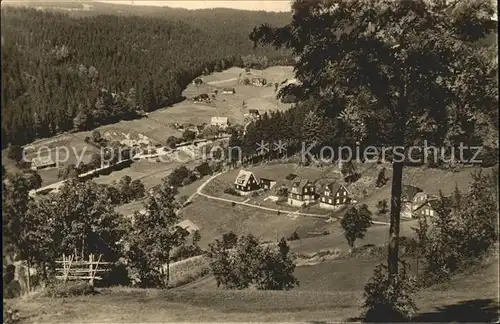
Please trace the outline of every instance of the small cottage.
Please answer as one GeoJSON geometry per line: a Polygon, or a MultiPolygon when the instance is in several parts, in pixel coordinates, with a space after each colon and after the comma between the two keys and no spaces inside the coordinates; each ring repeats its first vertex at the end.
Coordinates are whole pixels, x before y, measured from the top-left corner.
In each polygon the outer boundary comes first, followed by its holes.
{"type": "Polygon", "coordinates": [[[31,169],[34,170],[47,169],[45,168],[55,167],[56,165],[55,161],[49,156],[44,156],[46,157],[41,157],[33,158],[31,161],[31,169]]]}
{"type": "MultiPolygon", "coordinates": [[[[412,211],[413,213],[414,208],[414,204],[415,198],[419,193],[423,192],[423,190],[417,187],[409,185],[404,185],[402,189],[401,202],[402,203],[401,208],[401,217],[409,218],[413,218],[412,211]]],[[[419,200],[421,196],[422,195],[419,195],[419,200]]]]}
{"type": "Polygon", "coordinates": [[[262,178],[261,176],[260,181],[260,186],[262,189],[266,189],[268,190],[272,188],[273,188],[276,183],[276,180],[271,179],[267,178],[262,178]]]}
{"type": "Polygon", "coordinates": [[[235,94],[235,89],[233,88],[225,88],[222,90],[222,94],[235,94]]]}
{"type": "Polygon", "coordinates": [[[234,183],[235,190],[239,192],[244,195],[248,194],[252,191],[257,190],[260,188],[260,182],[259,180],[252,172],[244,170],[240,170],[240,171],[237,176],[234,183]]]}
{"type": "Polygon", "coordinates": [[[350,198],[347,189],[341,184],[336,182],[332,182],[324,186],[320,194],[320,202],[319,207],[327,209],[336,209],[342,207],[350,202],[350,198]]]}
{"type": "Polygon", "coordinates": [[[296,176],[291,182],[288,192],[288,203],[293,206],[302,206],[311,204],[315,202],[316,196],[315,187],[313,183],[309,180],[300,178],[296,176]]]}
{"type": "Polygon", "coordinates": [[[452,198],[448,197],[443,197],[443,201],[441,201],[441,198],[435,195],[429,195],[426,201],[416,208],[413,212],[413,218],[426,217],[433,217],[438,215],[438,211],[442,208],[442,204],[444,201],[444,207],[448,207],[452,206],[452,198]]]}
{"type": "Polygon", "coordinates": [[[224,129],[228,127],[229,125],[228,117],[211,117],[211,125],[214,126],[221,127],[219,128],[224,129]]]}
{"type": "Polygon", "coordinates": [[[252,78],[251,83],[252,85],[257,86],[265,86],[267,84],[267,80],[265,78],[259,77],[254,77],[256,78],[252,78]]]}
{"type": "Polygon", "coordinates": [[[254,117],[256,117],[260,116],[259,110],[257,109],[249,109],[249,114],[254,117]]]}
{"type": "Polygon", "coordinates": [[[201,94],[196,96],[193,99],[194,102],[210,102],[210,98],[208,94],[204,93],[201,94]]]}
{"type": "Polygon", "coordinates": [[[190,235],[197,231],[200,231],[200,229],[196,224],[191,221],[187,219],[176,224],[176,226],[180,227],[188,232],[189,234],[190,235]]]}

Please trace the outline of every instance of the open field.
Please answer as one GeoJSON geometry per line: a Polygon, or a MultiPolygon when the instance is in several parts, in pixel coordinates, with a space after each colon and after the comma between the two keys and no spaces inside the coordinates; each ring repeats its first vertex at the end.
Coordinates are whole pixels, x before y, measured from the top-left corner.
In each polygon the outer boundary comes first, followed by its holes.
{"type": "MultiPolygon", "coordinates": [[[[249,109],[257,109],[262,113],[267,111],[288,109],[291,105],[282,103],[275,98],[274,87],[260,87],[238,84],[238,75],[244,70],[239,68],[231,68],[225,71],[201,77],[204,82],[210,82],[214,84],[190,85],[183,91],[183,95],[188,99],[168,107],[157,110],[140,119],[129,121],[121,121],[117,123],[96,128],[102,133],[109,133],[111,137],[121,138],[125,135],[136,136],[141,134],[151,139],[153,143],[164,144],[168,136],[181,136],[180,132],[170,126],[173,123],[190,123],[195,124],[210,123],[210,118],[218,115],[228,117],[230,122],[243,124],[245,119],[244,114],[248,113],[249,109]],[[189,99],[201,93],[209,93],[216,89],[220,92],[212,104],[194,103],[189,99]],[[234,95],[226,95],[221,93],[224,87],[235,88],[236,92],[234,95]],[[242,109],[243,100],[247,107],[242,109]]],[[[262,71],[252,71],[253,74],[265,76],[270,82],[280,82],[293,76],[292,67],[285,67],[275,66],[262,71]]],[[[87,136],[91,136],[92,131],[75,133],[75,135],[83,140],[87,136]]]]}
{"type": "MultiPolygon", "coordinates": [[[[140,211],[143,207],[143,200],[140,201],[136,201],[126,204],[115,207],[115,211],[121,214],[126,216],[132,214],[137,211],[140,211]]],[[[178,199],[183,196],[189,197],[195,193],[197,189],[207,178],[206,177],[197,180],[190,184],[186,186],[180,187],[178,189],[178,193],[175,197],[178,199]]],[[[161,178],[157,177],[155,181],[161,181],[161,178]]],[[[151,185],[151,182],[145,181],[146,184],[151,185]]]]}
{"type": "Polygon", "coordinates": [[[202,197],[197,197],[192,203],[181,210],[180,214],[183,218],[191,220],[200,227],[202,236],[200,247],[205,248],[216,239],[221,238],[223,234],[232,231],[239,235],[252,234],[258,237],[264,241],[276,241],[276,238],[289,237],[297,228],[299,235],[305,235],[305,233],[310,231],[327,230],[335,225],[332,223],[326,223],[325,220],[309,217],[296,216],[292,218],[283,213],[279,215],[273,212],[261,210],[250,207],[237,205],[233,207],[228,203],[212,200],[202,197]]]}
{"type": "MultiPolygon", "coordinates": [[[[352,259],[320,264],[315,266],[297,268],[296,273],[302,285],[291,291],[257,291],[253,290],[235,291],[196,288],[195,284],[169,291],[150,289],[146,290],[123,288],[104,289],[99,295],[66,299],[35,298],[11,300],[7,302],[19,309],[26,322],[63,322],[67,323],[98,322],[165,322],[186,321],[190,322],[267,321],[282,322],[286,321],[319,322],[341,322],[355,319],[360,314],[363,297],[363,287],[378,261],[352,259]]],[[[416,301],[419,311],[413,321],[420,322],[463,322],[492,322],[498,319],[498,256],[485,265],[460,275],[448,282],[417,292],[416,301]]]]}
{"type": "MultiPolygon", "coordinates": [[[[244,71],[239,68],[230,68],[228,70],[201,77],[207,83],[197,86],[191,84],[184,90],[183,95],[189,99],[198,94],[212,91],[216,88],[219,92],[215,101],[209,104],[194,103],[188,100],[152,112],[143,118],[102,126],[96,129],[104,136],[111,140],[136,139],[141,137],[148,140],[153,144],[165,144],[166,139],[170,136],[181,136],[182,134],[171,126],[172,123],[190,123],[195,124],[210,123],[210,118],[216,116],[227,116],[231,123],[245,124],[245,115],[251,109],[257,109],[262,113],[267,111],[288,109],[290,105],[281,103],[275,96],[274,87],[260,87],[238,84],[238,75],[244,71]],[[226,87],[235,88],[237,94],[231,95],[221,94],[221,90],[226,87]],[[242,108],[242,102],[246,102],[246,108],[242,108]]],[[[67,159],[63,151],[59,149],[59,160],[68,160],[61,165],[76,164],[78,157],[82,155],[84,162],[88,162],[93,152],[100,152],[97,148],[84,142],[85,137],[91,137],[93,131],[87,131],[69,134],[68,133],[37,141],[31,144],[38,148],[46,145],[50,151],[50,155],[55,159],[56,147],[67,147],[71,153],[67,159]]],[[[269,83],[280,82],[284,80],[293,78],[293,67],[276,66],[260,71],[252,70],[252,75],[265,77],[269,83]]],[[[44,186],[57,182],[57,168],[39,171],[43,181],[44,186]]],[[[15,172],[19,170],[12,161],[8,160],[4,149],[2,163],[8,172],[15,172]]],[[[27,158],[32,158],[34,153],[30,153],[27,158]]],[[[49,154],[47,149],[43,156],[49,154]]]]}
{"type": "MultiPolygon", "coordinates": [[[[78,164],[78,162],[89,162],[93,153],[99,153],[101,150],[90,144],[85,143],[83,139],[81,139],[73,134],[65,133],[54,137],[40,140],[24,146],[26,155],[28,161],[34,158],[50,156],[61,167],[71,164],[78,164]]],[[[42,187],[59,181],[58,177],[58,167],[39,170],[38,172],[42,178],[42,187]]],[[[4,149],[2,156],[2,163],[8,172],[17,172],[21,170],[10,160],[6,156],[7,152],[4,149]]]]}
{"type": "MultiPolygon", "coordinates": [[[[271,190],[256,197],[236,197],[223,194],[224,189],[234,187],[234,181],[240,169],[230,171],[215,179],[205,187],[203,192],[210,195],[240,201],[249,199],[249,203],[258,204],[267,207],[289,211],[297,211],[299,208],[288,206],[283,203],[276,203],[265,199],[270,195],[275,195],[279,187],[286,183],[284,179],[288,174],[293,173],[310,180],[316,183],[317,190],[331,181],[342,181],[340,171],[336,164],[332,165],[319,167],[315,166],[301,167],[293,163],[284,164],[266,164],[245,169],[253,172],[259,177],[269,178],[277,181],[276,185],[271,190]]],[[[418,186],[428,194],[438,194],[440,189],[446,195],[450,195],[457,185],[461,191],[466,191],[472,180],[471,173],[481,168],[466,168],[458,172],[454,172],[423,167],[405,167],[403,184],[418,186]]],[[[389,220],[386,215],[376,215],[378,201],[390,198],[391,192],[390,179],[384,187],[380,188],[375,187],[378,174],[382,168],[386,168],[386,177],[391,177],[392,167],[389,163],[383,164],[368,163],[364,164],[358,164],[357,169],[363,176],[353,184],[345,184],[351,196],[359,202],[367,205],[374,214],[374,220],[385,221],[389,220]]],[[[307,213],[328,214],[329,210],[321,209],[316,204],[300,210],[307,213]]],[[[342,216],[345,210],[334,211],[335,216],[342,216]]],[[[489,168],[482,172],[491,172],[489,168]]]]}

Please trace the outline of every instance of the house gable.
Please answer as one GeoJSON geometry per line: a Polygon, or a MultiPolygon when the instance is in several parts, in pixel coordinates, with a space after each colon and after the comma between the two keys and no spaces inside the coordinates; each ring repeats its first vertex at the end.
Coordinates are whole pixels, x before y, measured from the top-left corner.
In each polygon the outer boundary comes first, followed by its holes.
{"type": "Polygon", "coordinates": [[[259,180],[252,172],[244,170],[240,170],[239,174],[238,175],[235,180],[234,185],[237,190],[241,190],[246,191],[253,190],[257,189],[260,185],[260,181],[259,180]]]}
{"type": "Polygon", "coordinates": [[[321,194],[320,202],[325,203],[331,205],[340,205],[345,204],[349,202],[349,195],[347,190],[342,184],[333,182],[323,187],[321,194]]]}

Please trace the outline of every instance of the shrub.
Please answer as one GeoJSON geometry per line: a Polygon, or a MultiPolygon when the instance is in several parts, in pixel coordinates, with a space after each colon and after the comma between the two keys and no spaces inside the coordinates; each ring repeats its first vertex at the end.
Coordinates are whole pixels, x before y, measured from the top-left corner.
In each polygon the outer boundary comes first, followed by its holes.
{"type": "Polygon", "coordinates": [[[231,204],[232,207],[235,207],[236,205],[235,201],[234,203],[233,201],[231,204]]]}
{"type": "Polygon", "coordinates": [[[381,216],[382,215],[386,214],[388,211],[388,204],[387,199],[384,199],[379,201],[378,202],[377,206],[378,212],[381,216]]]}
{"type": "Polygon", "coordinates": [[[2,318],[3,323],[8,324],[20,323],[19,311],[11,306],[3,302],[3,320],[2,318]]]}
{"type": "Polygon", "coordinates": [[[92,285],[85,281],[69,281],[65,283],[58,281],[54,281],[48,283],[43,294],[48,297],[62,298],[67,297],[81,296],[92,295],[96,293],[92,285]]]}
{"type": "Polygon", "coordinates": [[[290,241],[299,240],[300,238],[297,232],[295,230],[290,237],[289,236],[288,241],[290,241]]]}
{"type": "Polygon", "coordinates": [[[407,271],[408,267],[406,263],[402,262],[398,274],[390,281],[387,271],[387,266],[381,264],[375,268],[374,275],[368,282],[365,287],[364,297],[365,299],[363,306],[366,310],[364,314],[364,320],[368,322],[401,322],[406,321],[412,317],[417,310],[415,303],[412,296],[416,290],[416,282],[415,278],[408,275],[407,271]]]}
{"type": "Polygon", "coordinates": [[[247,235],[238,240],[236,247],[231,250],[226,248],[224,242],[217,240],[210,247],[209,257],[212,259],[210,265],[217,282],[217,286],[221,286],[228,289],[244,289],[252,286],[262,290],[288,290],[298,285],[298,280],[293,276],[295,266],[293,257],[285,240],[283,239],[279,242],[278,247],[264,246],[252,235],[247,235]]]}
{"type": "Polygon", "coordinates": [[[187,201],[189,197],[186,195],[184,195],[179,198],[179,203],[182,205],[184,205],[187,201]]]}
{"type": "Polygon", "coordinates": [[[426,266],[420,282],[424,285],[430,285],[447,280],[453,273],[460,272],[471,264],[484,257],[497,240],[498,236],[497,219],[498,212],[497,201],[498,193],[496,187],[497,179],[492,177],[484,176],[480,174],[473,174],[474,181],[468,192],[463,196],[457,188],[451,198],[446,198],[442,196],[435,208],[437,215],[429,219],[429,223],[420,221],[420,228],[416,229],[426,266]]]}
{"type": "Polygon", "coordinates": [[[382,187],[387,183],[388,179],[385,175],[386,167],[382,168],[378,175],[376,182],[376,187],[382,187]]]}
{"type": "Polygon", "coordinates": [[[231,187],[224,189],[223,193],[229,194],[235,196],[240,196],[240,193],[235,190],[234,188],[231,187]]]}
{"type": "Polygon", "coordinates": [[[280,197],[287,197],[288,193],[288,188],[284,187],[280,187],[278,190],[277,195],[280,197]]]}

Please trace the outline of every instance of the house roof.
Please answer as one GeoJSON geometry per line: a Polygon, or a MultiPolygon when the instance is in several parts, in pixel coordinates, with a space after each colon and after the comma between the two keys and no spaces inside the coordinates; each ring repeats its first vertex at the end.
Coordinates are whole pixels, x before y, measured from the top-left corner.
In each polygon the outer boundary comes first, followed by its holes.
{"type": "Polygon", "coordinates": [[[236,90],[233,88],[224,88],[223,91],[226,92],[233,92],[236,90]]]}
{"type": "Polygon", "coordinates": [[[289,174],[284,178],[287,180],[293,180],[298,177],[296,174],[291,173],[289,174]]]}
{"type": "Polygon", "coordinates": [[[423,190],[417,187],[409,185],[404,185],[402,189],[402,194],[401,196],[402,200],[413,200],[414,196],[418,193],[423,191],[423,190]]]}
{"type": "Polygon", "coordinates": [[[196,224],[191,221],[187,219],[176,224],[176,226],[178,226],[189,232],[189,234],[191,234],[196,231],[199,231],[200,229],[196,224]]]}
{"type": "Polygon", "coordinates": [[[249,180],[252,175],[253,175],[258,183],[259,179],[251,172],[246,170],[241,169],[236,178],[234,183],[235,185],[246,186],[249,180]]]}
{"type": "Polygon", "coordinates": [[[228,124],[228,117],[211,117],[211,123],[214,124],[228,124]]]}
{"type": "Polygon", "coordinates": [[[325,186],[330,192],[335,193],[342,187],[343,187],[342,184],[341,184],[337,182],[331,182],[325,186]]]}
{"type": "Polygon", "coordinates": [[[37,157],[32,159],[31,162],[33,165],[38,166],[43,166],[48,165],[55,164],[54,160],[49,156],[44,156],[46,157],[37,157]]]}
{"type": "Polygon", "coordinates": [[[299,192],[302,192],[304,188],[307,184],[311,182],[311,181],[307,179],[297,178],[291,182],[291,187],[297,187],[299,192]]]}

